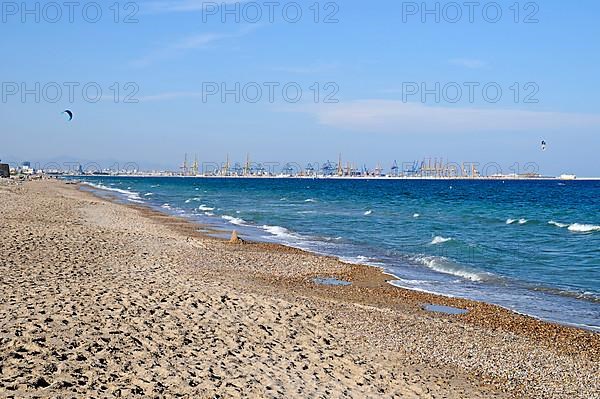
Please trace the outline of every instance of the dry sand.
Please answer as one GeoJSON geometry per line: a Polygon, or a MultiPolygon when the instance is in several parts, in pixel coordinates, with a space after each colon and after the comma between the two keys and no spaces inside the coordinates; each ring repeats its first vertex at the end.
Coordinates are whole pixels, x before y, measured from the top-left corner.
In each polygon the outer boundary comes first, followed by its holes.
{"type": "Polygon", "coordinates": [[[115,204],[56,181],[40,181],[17,187],[0,187],[0,397],[152,397],[160,398],[265,397],[334,398],[338,397],[459,398],[529,397],[540,398],[600,398],[600,334],[537,321],[488,304],[442,297],[395,288],[385,282],[389,277],[374,268],[352,265],[281,246],[261,244],[235,245],[199,234],[195,225],[145,209],[115,204]],[[425,302],[469,308],[468,315],[452,316],[422,311],[425,302]],[[331,287],[313,284],[313,277],[336,277],[353,282],[353,286],[331,287]]]}

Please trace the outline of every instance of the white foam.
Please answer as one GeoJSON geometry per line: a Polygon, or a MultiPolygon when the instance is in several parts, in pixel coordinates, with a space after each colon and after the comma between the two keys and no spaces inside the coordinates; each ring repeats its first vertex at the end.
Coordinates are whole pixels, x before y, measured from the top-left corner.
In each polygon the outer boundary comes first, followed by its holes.
{"type": "Polygon", "coordinates": [[[483,281],[492,276],[488,273],[478,273],[474,271],[471,271],[457,265],[453,264],[447,259],[443,257],[431,256],[418,256],[413,259],[419,263],[437,272],[456,276],[476,282],[483,281]]]}
{"type": "Polygon", "coordinates": [[[362,255],[357,255],[359,256],[351,257],[340,257],[339,259],[346,263],[355,264],[368,265],[375,266],[379,266],[379,264],[373,260],[367,257],[362,255]]]}
{"type": "Polygon", "coordinates": [[[144,194],[144,196],[150,196],[155,195],[151,192],[144,194]]]}
{"type": "Polygon", "coordinates": [[[585,233],[589,233],[597,231],[600,231],[600,225],[582,224],[576,223],[569,225],[568,230],[572,232],[585,233]]]}
{"type": "Polygon", "coordinates": [[[228,221],[232,224],[237,225],[243,225],[246,223],[243,219],[230,216],[226,215],[223,215],[222,218],[228,221]]]}
{"type": "Polygon", "coordinates": [[[105,186],[99,183],[98,184],[87,182],[85,183],[96,188],[108,191],[116,192],[125,196],[128,201],[138,203],[144,203],[140,197],[139,193],[128,190],[115,188],[111,187],[105,186]]]}
{"type": "Polygon", "coordinates": [[[371,215],[373,211],[371,210],[367,210],[369,211],[364,212],[365,217],[366,216],[371,215]]]}
{"type": "Polygon", "coordinates": [[[283,227],[279,226],[262,225],[262,229],[263,229],[271,234],[280,238],[297,238],[297,236],[292,233],[287,229],[283,227]]]}
{"type": "Polygon", "coordinates": [[[308,202],[312,203],[316,202],[316,200],[311,198],[307,199],[303,202],[308,202]]]}
{"type": "Polygon", "coordinates": [[[186,203],[190,203],[191,201],[191,199],[188,199],[184,202],[186,203]]]}
{"type": "Polygon", "coordinates": [[[400,278],[396,276],[396,281],[404,284],[415,285],[421,285],[430,283],[429,281],[419,280],[406,279],[400,278]]]}
{"type": "Polygon", "coordinates": [[[170,205],[171,204],[166,203],[162,205],[161,204],[161,208],[168,209],[172,209],[170,205]]]}
{"type": "Polygon", "coordinates": [[[523,225],[527,223],[529,221],[525,218],[515,219],[510,218],[506,220],[506,224],[509,225],[513,224],[518,222],[518,224],[523,225]]]}
{"type": "Polygon", "coordinates": [[[390,285],[397,287],[425,293],[438,295],[443,296],[449,298],[455,298],[455,296],[450,294],[443,293],[439,293],[435,291],[431,290],[428,290],[421,287],[411,285],[410,283],[404,283],[404,281],[400,280],[394,280],[389,282],[390,285]]]}
{"type": "Polygon", "coordinates": [[[343,262],[353,264],[357,264],[371,266],[380,268],[384,268],[386,266],[385,263],[381,262],[376,259],[371,258],[361,255],[353,257],[349,257],[339,256],[338,258],[343,262]]]}
{"type": "Polygon", "coordinates": [[[564,228],[569,226],[569,224],[557,222],[552,220],[548,222],[548,224],[553,225],[560,228],[564,228]]]}
{"type": "Polygon", "coordinates": [[[430,244],[433,245],[435,245],[444,243],[454,240],[451,238],[446,238],[441,236],[438,236],[434,237],[430,244]]]}
{"type": "Polygon", "coordinates": [[[201,211],[212,211],[216,208],[212,207],[208,207],[207,205],[203,204],[198,207],[198,209],[201,211]]]}

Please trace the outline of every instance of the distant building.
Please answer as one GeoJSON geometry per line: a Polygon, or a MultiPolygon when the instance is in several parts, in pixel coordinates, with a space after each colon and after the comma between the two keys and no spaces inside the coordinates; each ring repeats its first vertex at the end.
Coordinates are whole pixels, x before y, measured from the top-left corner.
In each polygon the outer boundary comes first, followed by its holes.
{"type": "Polygon", "coordinates": [[[0,178],[6,178],[10,177],[10,168],[9,164],[0,163],[0,178]]]}
{"type": "Polygon", "coordinates": [[[572,174],[564,174],[560,175],[559,179],[564,180],[576,180],[577,178],[577,176],[572,174]]]}
{"type": "Polygon", "coordinates": [[[34,174],[34,170],[31,166],[31,163],[29,162],[23,162],[20,168],[20,173],[26,175],[30,175],[34,174]]]}

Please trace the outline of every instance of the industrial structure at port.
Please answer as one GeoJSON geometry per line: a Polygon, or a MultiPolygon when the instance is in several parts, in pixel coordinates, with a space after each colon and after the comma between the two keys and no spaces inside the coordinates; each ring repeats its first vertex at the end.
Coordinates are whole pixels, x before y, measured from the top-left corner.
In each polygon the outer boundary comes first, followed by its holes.
{"type": "Polygon", "coordinates": [[[461,162],[461,163],[445,161],[441,158],[426,158],[420,161],[400,163],[395,161],[386,169],[379,164],[372,169],[363,164],[359,167],[351,162],[344,162],[340,153],[337,162],[309,163],[302,165],[298,163],[252,162],[248,154],[244,162],[232,162],[228,155],[223,162],[204,162],[200,163],[197,156],[191,161],[186,154],[182,165],[176,170],[142,170],[134,163],[103,169],[96,163],[82,164],[70,162],[65,164],[68,169],[61,169],[57,162],[43,166],[39,165],[33,166],[31,162],[24,162],[17,166],[7,163],[0,165],[0,177],[55,176],[137,176],[239,178],[290,178],[369,179],[376,178],[399,179],[538,179],[582,180],[573,174],[564,174],[557,177],[540,175],[535,164],[523,164],[524,172],[504,173],[501,166],[496,163],[461,162]]]}
{"type": "Polygon", "coordinates": [[[400,164],[395,160],[387,171],[379,164],[371,170],[365,165],[358,168],[356,164],[349,162],[344,163],[340,154],[337,162],[327,161],[323,164],[309,163],[305,165],[294,163],[279,164],[271,163],[258,163],[252,162],[248,154],[244,163],[232,162],[227,155],[225,162],[220,164],[214,163],[199,163],[197,155],[192,162],[186,155],[183,163],[180,168],[179,175],[191,177],[274,177],[323,178],[404,178],[437,179],[460,178],[465,179],[474,178],[544,178],[539,173],[503,174],[500,165],[494,164],[484,165],[484,172],[480,172],[480,164],[473,162],[467,162],[457,163],[445,161],[441,158],[429,158],[409,163],[400,164]]]}

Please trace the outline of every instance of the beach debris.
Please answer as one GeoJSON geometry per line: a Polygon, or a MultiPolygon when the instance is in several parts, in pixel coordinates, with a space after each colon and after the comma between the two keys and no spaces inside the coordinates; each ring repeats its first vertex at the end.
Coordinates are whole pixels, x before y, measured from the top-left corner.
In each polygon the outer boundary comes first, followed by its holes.
{"type": "Polygon", "coordinates": [[[328,278],[318,277],[313,279],[314,283],[319,285],[338,286],[348,286],[352,284],[351,282],[346,281],[335,278],[328,278]]]}
{"type": "Polygon", "coordinates": [[[71,110],[67,109],[63,111],[63,114],[66,114],[69,119],[68,120],[68,121],[72,121],[73,119],[73,112],[71,110]]]}
{"type": "Polygon", "coordinates": [[[468,313],[468,309],[463,309],[450,306],[439,305],[431,304],[427,304],[423,306],[424,311],[425,310],[431,312],[448,314],[449,315],[462,315],[468,313]]]}
{"type": "Polygon", "coordinates": [[[230,240],[230,243],[239,244],[243,244],[245,241],[243,239],[239,238],[238,234],[236,230],[233,230],[232,233],[230,240]]]}

